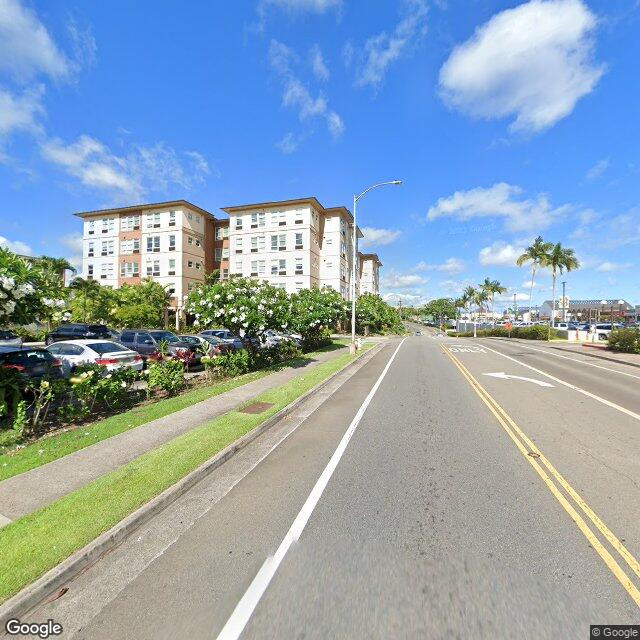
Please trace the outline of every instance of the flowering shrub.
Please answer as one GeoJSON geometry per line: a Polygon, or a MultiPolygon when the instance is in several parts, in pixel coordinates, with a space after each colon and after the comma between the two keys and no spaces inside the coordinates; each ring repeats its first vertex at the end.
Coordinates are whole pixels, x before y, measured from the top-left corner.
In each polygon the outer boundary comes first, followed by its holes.
{"type": "Polygon", "coordinates": [[[229,280],[202,285],[191,293],[186,310],[195,317],[193,324],[199,331],[210,327],[224,327],[239,335],[257,336],[265,329],[288,330],[291,324],[289,299],[285,291],[268,283],[247,278],[233,278],[229,280]]]}
{"type": "Polygon", "coordinates": [[[348,304],[337,291],[326,287],[322,289],[315,288],[302,290],[291,296],[291,313],[293,329],[302,335],[305,349],[311,349],[322,345],[326,340],[326,333],[337,326],[337,324],[346,321],[348,304]]]}
{"type": "Polygon", "coordinates": [[[161,390],[165,392],[169,395],[174,395],[184,387],[185,383],[185,366],[181,360],[166,359],[151,363],[147,369],[148,375],[148,381],[147,385],[148,394],[154,390],[161,390]]]}
{"type": "Polygon", "coordinates": [[[379,295],[367,293],[360,296],[357,301],[356,308],[356,327],[359,332],[363,332],[366,329],[373,332],[383,332],[387,331],[398,332],[403,332],[403,327],[399,313],[382,299],[379,295]]]}

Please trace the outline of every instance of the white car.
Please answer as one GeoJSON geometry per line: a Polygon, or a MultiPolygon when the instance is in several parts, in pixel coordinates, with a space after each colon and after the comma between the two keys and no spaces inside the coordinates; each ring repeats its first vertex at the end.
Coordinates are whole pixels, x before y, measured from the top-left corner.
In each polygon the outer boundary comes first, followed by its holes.
{"type": "Polygon", "coordinates": [[[48,351],[62,361],[68,372],[72,371],[78,366],[84,364],[96,364],[104,366],[109,371],[127,367],[139,371],[143,370],[144,362],[142,356],[136,352],[114,341],[95,339],[87,339],[83,340],[60,341],[46,347],[48,351]]]}

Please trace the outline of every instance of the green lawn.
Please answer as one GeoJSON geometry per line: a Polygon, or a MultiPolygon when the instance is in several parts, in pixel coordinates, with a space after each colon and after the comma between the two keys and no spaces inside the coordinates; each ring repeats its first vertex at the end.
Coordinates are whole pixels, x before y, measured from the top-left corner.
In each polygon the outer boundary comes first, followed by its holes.
{"type": "Polygon", "coordinates": [[[0,454],[0,481],[30,470],[123,432],[180,410],[268,375],[287,366],[298,366],[307,359],[316,357],[322,352],[342,347],[333,344],[314,353],[305,354],[302,358],[230,379],[208,386],[195,389],[175,397],[163,399],[151,404],[135,408],[117,415],[43,438],[33,442],[18,450],[13,449],[0,454]]]}
{"type": "MultiPolygon", "coordinates": [[[[253,415],[232,411],[145,454],[117,470],[108,474],[55,502],[0,529],[0,602],[4,601],[107,530],[131,513],[182,478],[231,443],[251,430],[309,390],[351,362],[355,358],[347,354],[342,354],[329,361],[320,364],[280,387],[264,393],[253,400],[274,403],[273,407],[261,414],[253,415]]],[[[361,354],[373,346],[366,345],[361,354]]]]}

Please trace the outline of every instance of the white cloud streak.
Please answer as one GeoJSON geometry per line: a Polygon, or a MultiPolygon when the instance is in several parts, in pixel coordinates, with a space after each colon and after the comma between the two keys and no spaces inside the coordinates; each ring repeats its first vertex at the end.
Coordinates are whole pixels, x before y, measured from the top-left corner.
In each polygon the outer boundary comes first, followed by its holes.
{"type": "Polygon", "coordinates": [[[594,36],[597,20],[582,0],[531,0],[516,7],[497,14],[479,28],[469,40],[455,48],[440,71],[440,86],[442,97],[449,105],[475,117],[490,119],[516,116],[509,128],[515,132],[532,133],[544,130],[571,114],[579,100],[593,90],[604,72],[604,66],[593,61],[594,36]]]}
{"type": "Polygon", "coordinates": [[[400,237],[402,232],[398,230],[369,227],[363,227],[362,232],[364,236],[359,242],[361,247],[368,247],[389,245],[395,241],[400,237]]]}
{"type": "Polygon", "coordinates": [[[429,210],[427,216],[428,220],[435,220],[442,217],[451,217],[465,222],[475,218],[502,218],[505,222],[505,228],[510,232],[537,231],[545,229],[571,209],[568,205],[555,208],[551,206],[546,195],[540,194],[533,199],[522,198],[523,188],[505,183],[498,183],[489,188],[476,188],[466,191],[458,191],[450,196],[439,199],[429,210]]]}
{"type": "Polygon", "coordinates": [[[0,247],[7,249],[15,253],[23,255],[34,255],[32,248],[24,242],[20,241],[12,241],[6,238],[7,237],[0,236],[0,247]]]}
{"type": "Polygon", "coordinates": [[[316,44],[311,49],[310,53],[311,63],[311,67],[316,78],[321,81],[327,81],[330,77],[330,73],[325,61],[320,47],[316,44]]]}
{"type": "Polygon", "coordinates": [[[432,264],[421,261],[409,270],[412,272],[418,272],[435,271],[445,273],[452,275],[457,274],[465,270],[466,266],[465,262],[458,258],[452,257],[447,259],[444,263],[438,264],[432,264]]]}
{"type": "Polygon", "coordinates": [[[500,241],[497,241],[489,247],[482,248],[479,253],[479,261],[481,265],[488,265],[508,267],[516,267],[516,260],[524,251],[524,247],[520,247],[500,241]]]}

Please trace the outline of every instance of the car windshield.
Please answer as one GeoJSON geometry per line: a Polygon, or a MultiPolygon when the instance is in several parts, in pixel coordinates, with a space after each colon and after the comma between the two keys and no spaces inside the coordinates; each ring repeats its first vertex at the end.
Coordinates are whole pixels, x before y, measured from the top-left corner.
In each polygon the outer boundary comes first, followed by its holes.
{"type": "Polygon", "coordinates": [[[15,333],[9,330],[0,330],[0,339],[14,339],[18,337],[15,333]]]}
{"type": "Polygon", "coordinates": [[[197,337],[191,336],[179,335],[181,336],[178,336],[181,341],[193,344],[196,344],[200,342],[197,337]]]}
{"type": "Polygon", "coordinates": [[[168,331],[149,331],[150,335],[157,341],[165,341],[171,343],[180,342],[179,338],[173,333],[168,331]]]}
{"type": "Polygon", "coordinates": [[[90,349],[100,354],[122,352],[130,350],[122,345],[114,342],[101,342],[97,343],[91,343],[87,345],[90,349]]]}

